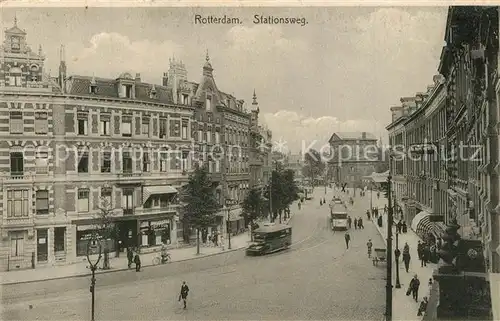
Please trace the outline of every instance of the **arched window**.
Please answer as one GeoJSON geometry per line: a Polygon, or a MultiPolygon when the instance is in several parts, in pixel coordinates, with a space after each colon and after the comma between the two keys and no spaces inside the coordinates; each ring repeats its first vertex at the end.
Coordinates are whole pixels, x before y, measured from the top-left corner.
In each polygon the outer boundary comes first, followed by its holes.
{"type": "Polygon", "coordinates": [[[21,80],[22,75],[22,71],[20,68],[16,67],[13,67],[9,69],[9,85],[18,87],[22,86],[22,82],[21,80]]]}
{"type": "Polygon", "coordinates": [[[38,73],[39,67],[36,65],[32,65],[30,68],[30,80],[33,81],[38,81],[38,73]]]}

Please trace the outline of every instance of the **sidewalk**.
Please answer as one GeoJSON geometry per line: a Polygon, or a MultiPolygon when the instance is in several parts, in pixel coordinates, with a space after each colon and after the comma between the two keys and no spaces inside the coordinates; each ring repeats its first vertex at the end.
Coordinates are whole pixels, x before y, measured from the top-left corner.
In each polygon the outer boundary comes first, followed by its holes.
{"type": "MultiPolygon", "coordinates": [[[[392,314],[393,320],[422,320],[423,316],[416,316],[420,303],[425,295],[428,299],[430,296],[430,289],[428,285],[428,280],[432,277],[433,269],[437,266],[429,262],[426,267],[421,267],[421,263],[418,259],[417,248],[417,244],[420,239],[409,227],[407,234],[398,234],[399,247],[401,252],[405,243],[409,244],[411,257],[409,273],[406,272],[401,258],[400,257],[399,270],[401,288],[395,288],[396,273],[395,262],[393,265],[393,310],[392,314]],[[419,295],[418,302],[414,301],[411,296],[405,296],[410,282],[416,273],[420,281],[419,295]]],[[[383,225],[381,229],[376,223],[376,220],[372,221],[383,238],[387,245],[387,215],[382,215],[383,219],[383,225]]],[[[395,237],[395,227],[393,230],[393,247],[392,252],[394,261],[395,237]]]]}
{"type": "MultiPolygon", "coordinates": [[[[91,275],[86,257],[81,257],[82,261],[77,263],[65,265],[41,267],[36,269],[32,269],[4,272],[0,272],[0,284],[4,285],[11,284],[34,282],[38,281],[86,276],[91,275]]],[[[247,247],[250,240],[249,232],[247,232],[231,237],[231,250],[227,249],[228,243],[227,237],[225,241],[224,251],[221,246],[217,247],[212,247],[200,246],[200,254],[196,255],[196,245],[182,248],[172,249],[168,251],[171,257],[171,262],[178,262],[221,254],[242,249],[247,247]]],[[[120,257],[116,258],[110,258],[111,269],[107,270],[97,270],[96,273],[107,273],[128,270],[126,253],[121,253],[120,257]]],[[[146,253],[140,255],[143,268],[153,265],[153,259],[160,254],[156,252],[146,253]]],[[[290,219],[284,222],[286,224],[292,219],[294,214],[292,211],[290,219]]]]}

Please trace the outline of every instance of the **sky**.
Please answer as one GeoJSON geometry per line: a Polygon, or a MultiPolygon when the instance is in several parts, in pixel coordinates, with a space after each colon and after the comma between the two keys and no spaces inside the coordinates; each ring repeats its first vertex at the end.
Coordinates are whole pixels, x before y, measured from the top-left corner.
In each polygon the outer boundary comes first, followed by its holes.
{"type": "Polygon", "coordinates": [[[55,76],[58,70],[60,45],[64,44],[69,76],[73,74],[115,78],[123,72],[140,73],[143,81],[160,84],[163,72],[168,70],[170,57],[182,60],[186,66],[189,80],[200,82],[207,50],[214,70],[214,78],[219,89],[245,101],[250,110],[254,88],[258,97],[261,123],[273,131],[273,140],[285,142],[288,149],[294,152],[311,145],[319,150],[335,131],[368,131],[387,142],[386,127],[391,121],[390,107],[400,105],[400,99],[425,90],[436,73],[443,44],[447,7],[400,7],[260,8],[194,8],[3,8],[0,12],[0,28],[10,28],[16,15],[19,27],[27,31],[27,40],[34,51],[41,45],[46,56],[46,70],[55,76]],[[279,17],[305,17],[307,25],[265,25],[252,23],[255,14],[279,17]],[[231,25],[195,25],[196,14],[203,16],[227,16],[240,18],[243,24],[231,25]]]}

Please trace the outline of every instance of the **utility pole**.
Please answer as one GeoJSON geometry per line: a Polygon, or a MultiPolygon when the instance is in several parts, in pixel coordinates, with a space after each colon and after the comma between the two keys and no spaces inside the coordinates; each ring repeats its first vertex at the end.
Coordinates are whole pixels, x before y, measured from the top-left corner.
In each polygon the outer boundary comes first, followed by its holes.
{"type": "Polygon", "coordinates": [[[386,289],[386,312],[385,310],[386,321],[392,321],[392,238],[393,216],[393,209],[391,205],[391,183],[392,177],[390,171],[387,180],[388,207],[387,228],[387,260],[386,289]]]}

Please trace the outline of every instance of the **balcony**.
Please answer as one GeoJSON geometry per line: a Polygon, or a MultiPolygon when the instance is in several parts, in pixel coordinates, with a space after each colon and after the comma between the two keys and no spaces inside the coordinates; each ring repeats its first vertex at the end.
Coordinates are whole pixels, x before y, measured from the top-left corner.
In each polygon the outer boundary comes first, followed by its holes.
{"type": "Polygon", "coordinates": [[[149,215],[160,214],[171,213],[176,214],[180,208],[182,206],[179,204],[169,204],[169,205],[157,207],[139,209],[136,211],[136,215],[149,215]]]}
{"type": "Polygon", "coordinates": [[[37,175],[33,172],[9,172],[11,173],[6,173],[0,174],[0,181],[7,184],[26,183],[34,181],[37,175]]]}
{"type": "Polygon", "coordinates": [[[21,228],[30,227],[34,226],[34,221],[33,217],[29,217],[25,216],[23,217],[10,217],[5,220],[3,220],[3,222],[2,226],[5,228],[21,228]]]}
{"type": "Polygon", "coordinates": [[[10,179],[15,180],[22,180],[28,177],[28,173],[24,172],[11,172],[10,175],[10,179]]]}

